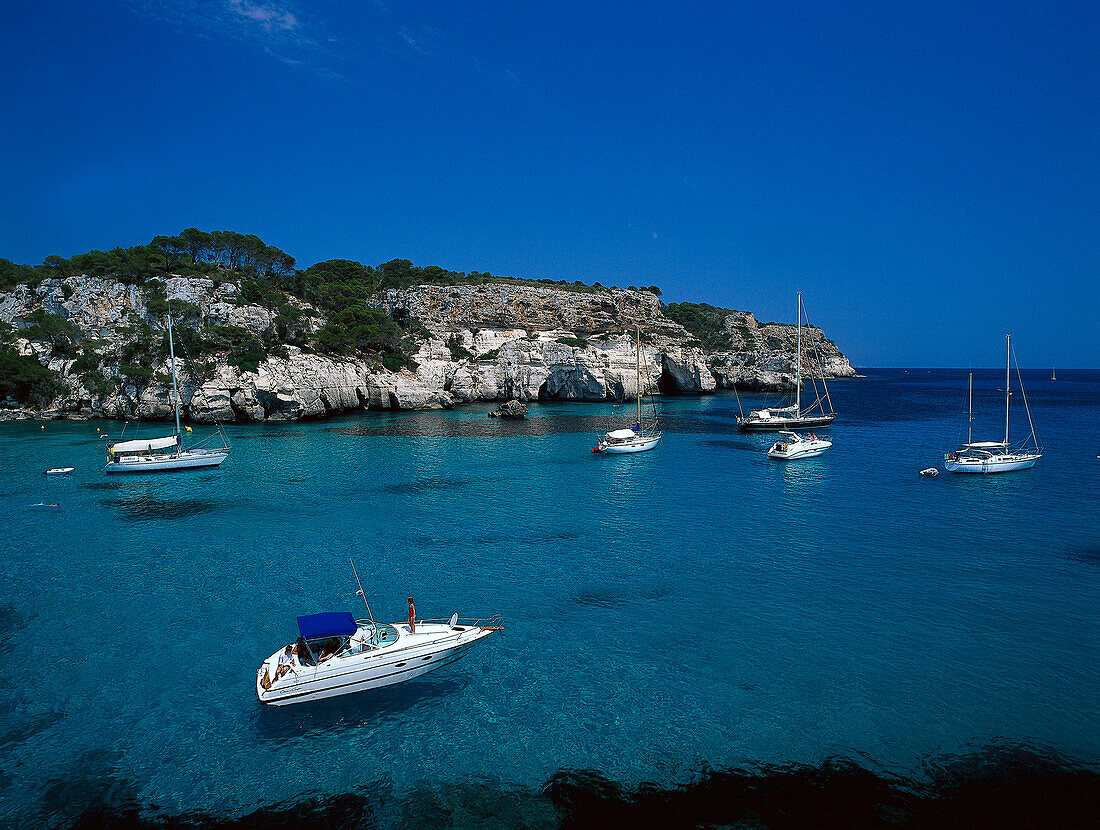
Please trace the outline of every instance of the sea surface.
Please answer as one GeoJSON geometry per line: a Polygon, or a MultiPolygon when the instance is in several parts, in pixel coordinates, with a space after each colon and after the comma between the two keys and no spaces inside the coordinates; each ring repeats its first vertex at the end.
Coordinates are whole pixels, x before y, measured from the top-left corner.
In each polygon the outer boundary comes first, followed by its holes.
{"type": "MultiPolygon", "coordinates": [[[[865,798],[843,782],[860,781],[879,820],[947,796],[944,788],[970,780],[1009,781],[1022,809],[1063,810],[1071,827],[1100,800],[1100,371],[1024,372],[1027,397],[1045,456],[1033,470],[994,476],[917,476],[967,435],[965,370],[866,370],[867,377],[829,384],[838,412],[831,451],[816,459],[783,463],[764,456],[774,436],[738,434],[735,416],[769,400],[730,394],[658,400],[665,436],[655,451],[629,456],[592,455],[598,431],[625,424],[630,405],[536,404],[524,422],[488,419],[488,405],[434,413],[370,413],[313,422],[228,426],[232,455],[220,470],[131,476],[105,475],[101,434],[134,438],[171,432],[162,424],[93,421],[0,423],[0,678],[0,825],[94,823],[118,815],[134,822],[294,821],[313,814],[341,825],[450,827],[734,823],[722,805],[770,793],[771,805],[752,807],[761,826],[780,826],[824,791],[832,810],[865,798]],[[295,615],[362,608],[348,559],[355,559],[376,619],[401,620],[411,593],[422,617],[503,615],[507,626],[453,666],[389,689],[281,709],[258,705],[254,682],[260,661],[296,636],[295,615]],[[70,476],[46,477],[45,468],[74,465],[70,476]],[[1020,775],[1039,780],[1021,794],[1020,775]]],[[[1004,428],[998,371],[976,373],[974,439],[999,439],[1004,428]]],[[[1030,432],[1020,394],[1013,397],[1013,436],[1030,432]]]]}

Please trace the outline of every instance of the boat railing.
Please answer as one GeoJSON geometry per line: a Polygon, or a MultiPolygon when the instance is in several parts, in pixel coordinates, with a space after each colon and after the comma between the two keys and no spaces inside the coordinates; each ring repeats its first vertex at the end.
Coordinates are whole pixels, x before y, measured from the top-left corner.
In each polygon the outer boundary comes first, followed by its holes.
{"type": "MultiPolygon", "coordinates": [[[[504,630],[504,621],[501,614],[495,614],[487,618],[465,618],[459,617],[454,624],[468,627],[478,627],[489,630],[504,630]]],[[[418,619],[416,623],[450,623],[451,617],[446,618],[436,618],[418,619]]]]}

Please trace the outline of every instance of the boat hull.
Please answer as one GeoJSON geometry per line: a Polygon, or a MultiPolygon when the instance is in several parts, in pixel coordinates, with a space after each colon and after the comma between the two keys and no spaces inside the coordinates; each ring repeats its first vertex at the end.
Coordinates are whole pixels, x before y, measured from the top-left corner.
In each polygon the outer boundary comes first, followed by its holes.
{"type": "Polygon", "coordinates": [[[606,454],[627,454],[647,451],[652,449],[659,443],[660,435],[656,437],[637,439],[627,441],[615,444],[605,444],[601,443],[598,448],[598,452],[606,454]]]}
{"type": "Polygon", "coordinates": [[[825,427],[830,425],[835,420],[836,414],[823,416],[805,416],[785,418],[781,417],[753,420],[746,418],[738,422],[739,430],[743,432],[775,432],[788,430],[825,427]]]}
{"type": "Polygon", "coordinates": [[[946,470],[953,473],[972,474],[992,474],[1032,468],[1041,457],[1041,453],[1033,455],[1018,455],[980,459],[959,459],[953,460],[945,459],[944,465],[946,470]]]}
{"type": "Polygon", "coordinates": [[[260,702],[267,705],[283,706],[320,700],[382,688],[411,680],[459,660],[493,630],[474,627],[448,636],[436,637],[422,643],[410,642],[416,635],[402,635],[402,648],[373,651],[310,667],[298,666],[296,673],[286,675],[266,690],[261,681],[266,667],[270,671],[277,661],[278,652],[257,671],[257,694],[260,702]]]}
{"type": "Polygon", "coordinates": [[[105,473],[128,473],[159,472],[219,466],[228,456],[228,451],[216,450],[192,450],[177,454],[173,453],[160,457],[154,455],[142,456],[109,462],[105,465],[105,473]]]}
{"type": "Polygon", "coordinates": [[[833,445],[827,441],[804,442],[809,446],[794,446],[788,445],[788,449],[781,449],[774,447],[768,451],[768,457],[778,460],[795,460],[815,457],[820,455],[833,445]]]}

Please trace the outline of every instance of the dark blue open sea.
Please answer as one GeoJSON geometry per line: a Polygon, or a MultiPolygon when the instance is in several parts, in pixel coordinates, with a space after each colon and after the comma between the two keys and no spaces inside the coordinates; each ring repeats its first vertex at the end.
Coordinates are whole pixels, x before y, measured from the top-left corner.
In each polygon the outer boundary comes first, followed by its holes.
{"type": "MultiPolygon", "coordinates": [[[[745,827],[1095,826],[1100,798],[1100,372],[1024,373],[1044,457],[1034,470],[996,476],[917,477],[965,436],[966,372],[959,370],[867,370],[868,378],[831,384],[837,409],[833,449],[818,459],[783,464],[764,457],[772,437],[739,435],[734,395],[660,400],[666,437],[653,453],[605,458],[588,452],[614,408],[591,404],[534,406],[526,422],[490,421],[483,406],[442,413],[369,413],[332,420],[228,427],[233,455],[220,471],[126,477],[105,475],[96,427],[119,434],[122,424],[97,422],[0,423],[0,509],[5,517],[0,565],[0,825],[217,824],[294,826],[306,822],[373,827],[741,826],[745,827]],[[377,618],[402,619],[411,593],[422,617],[503,614],[508,628],[453,666],[392,689],[278,710],[257,704],[254,673],[261,659],[295,636],[295,614],[360,608],[348,558],[354,556],[377,618]],[[69,478],[44,477],[46,467],[76,466],[69,478]]],[[[976,376],[976,439],[1001,436],[997,371],[976,376]]],[[[165,434],[164,424],[129,424],[125,437],[165,434]]],[[[1028,431],[1017,397],[1012,431],[1028,431]]]]}

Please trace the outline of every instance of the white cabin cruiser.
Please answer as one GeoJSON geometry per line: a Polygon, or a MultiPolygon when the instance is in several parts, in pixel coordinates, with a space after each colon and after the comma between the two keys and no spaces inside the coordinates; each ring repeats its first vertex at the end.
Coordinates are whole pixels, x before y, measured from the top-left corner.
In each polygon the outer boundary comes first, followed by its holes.
{"type": "Polygon", "coordinates": [[[414,634],[407,623],[377,623],[370,620],[355,620],[349,611],[298,616],[299,637],[296,642],[275,652],[258,668],[256,686],[260,703],[280,706],[312,701],[378,688],[406,681],[458,660],[480,641],[495,631],[504,630],[500,616],[485,620],[460,620],[456,613],[448,620],[416,621],[414,634]]]}
{"type": "Polygon", "coordinates": [[[802,436],[797,433],[785,430],[780,432],[782,437],[774,443],[767,453],[770,458],[782,460],[792,460],[817,456],[832,446],[832,442],[827,439],[819,438],[812,433],[802,436]]]}

